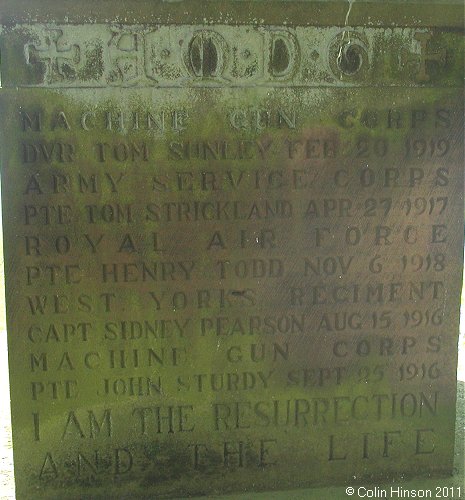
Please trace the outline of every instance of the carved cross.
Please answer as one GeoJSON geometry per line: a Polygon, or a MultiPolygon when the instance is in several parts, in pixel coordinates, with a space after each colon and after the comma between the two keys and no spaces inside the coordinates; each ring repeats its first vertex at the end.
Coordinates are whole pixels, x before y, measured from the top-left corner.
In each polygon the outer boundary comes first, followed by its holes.
{"type": "Polygon", "coordinates": [[[29,64],[35,64],[40,63],[45,64],[46,71],[43,79],[50,82],[74,79],[76,76],[76,68],[80,61],[80,49],[78,45],[70,45],[63,41],[63,34],[62,30],[49,30],[49,36],[45,36],[45,46],[26,45],[26,62],[29,64]]]}

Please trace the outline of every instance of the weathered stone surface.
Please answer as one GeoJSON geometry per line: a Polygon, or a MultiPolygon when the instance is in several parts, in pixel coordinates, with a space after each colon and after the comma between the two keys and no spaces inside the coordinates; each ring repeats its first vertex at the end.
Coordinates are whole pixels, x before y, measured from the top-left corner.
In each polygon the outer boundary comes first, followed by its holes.
{"type": "MultiPolygon", "coordinates": [[[[264,2],[230,2],[249,9],[237,26],[231,16],[210,25],[194,16],[169,22],[169,13],[179,17],[180,5],[159,5],[165,24],[144,24],[144,9],[139,23],[127,24],[95,14],[96,23],[56,16],[53,25],[5,11],[2,35],[2,185],[14,450],[18,498],[172,497],[340,484],[422,474],[447,474],[452,472],[456,394],[456,367],[463,242],[463,33],[454,22],[425,28],[421,4],[396,5],[397,14],[418,12],[418,22],[387,23],[379,4],[366,4],[377,21],[351,23],[350,12],[331,23],[321,3],[301,2],[302,22],[278,23],[284,2],[276,2],[265,20],[253,16],[264,2]]],[[[445,21],[458,9],[452,4],[434,8],[445,21]]]]}

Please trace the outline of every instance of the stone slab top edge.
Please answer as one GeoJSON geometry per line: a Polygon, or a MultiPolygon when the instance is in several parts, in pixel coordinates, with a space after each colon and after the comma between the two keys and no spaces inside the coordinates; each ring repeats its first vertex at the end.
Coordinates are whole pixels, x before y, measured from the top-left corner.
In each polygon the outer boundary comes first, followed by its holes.
{"type": "Polygon", "coordinates": [[[263,0],[68,0],[0,0],[0,25],[9,26],[19,23],[46,23],[75,24],[98,23],[143,24],[232,24],[310,26],[383,26],[440,27],[464,31],[464,0],[263,0]]]}

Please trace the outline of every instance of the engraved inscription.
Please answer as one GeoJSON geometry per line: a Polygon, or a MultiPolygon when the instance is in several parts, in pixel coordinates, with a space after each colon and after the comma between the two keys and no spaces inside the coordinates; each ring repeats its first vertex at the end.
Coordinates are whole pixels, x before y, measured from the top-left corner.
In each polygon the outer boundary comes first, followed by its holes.
{"type": "MultiPolygon", "coordinates": [[[[453,85],[446,73],[457,75],[464,69],[459,34],[453,43],[444,35],[416,29],[351,27],[343,30],[334,28],[265,26],[253,28],[223,25],[207,28],[197,25],[158,26],[154,29],[133,26],[107,27],[102,25],[86,26],[88,39],[84,45],[76,27],[67,25],[52,29],[39,30],[35,27],[22,25],[20,29],[21,36],[29,39],[21,46],[15,47],[16,39],[11,31],[11,47],[7,43],[6,50],[13,58],[18,50],[23,51],[25,57],[15,63],[29,67],[37,67],[37,71],[23,73],[30,76],[18,84],[73,87],[99,86],[181,87],[185,85],[216,86],[263,86],[284,85],[302,87],[374,84],[378,86],[395,85],[399,86],[418,85],[442,82],[446,85],[453,85]]],[[[457,78],[454,85],[460,85],[457,78]]]]}
{"type": "Polygon", "coordinates": [[[328,26],[245,24],[158,24],[124,25],[110,25],[11,26],[1,34],[8,61],[16,61],[19,80],[0,102],[5,124],[1,148],[12,411],[18,498],[133,497],[186,497],[304,487],[345,484],[452,470],[459,296],[461,285],[463,203],[463,97],[457,79],[461,65],[456,33],[418,27],[328,26]]]}
{"type": "Polygon", "coordinates": [[[416,75],[416,80],[420,82],[428,82],[431,77],[427,70],[427,63],[434,62],[440,67],[445,66],[447,54],[445,48],[433,53],[429,51],[429,43],[433,36],[431,33],[416,32],[413,38],[419,43],[420,49],[420,54],[417,56],[410,54],[403,53],[402,58],[402,62],[404,65],[414,61],[418,66],[418,72],[416,75]]]}

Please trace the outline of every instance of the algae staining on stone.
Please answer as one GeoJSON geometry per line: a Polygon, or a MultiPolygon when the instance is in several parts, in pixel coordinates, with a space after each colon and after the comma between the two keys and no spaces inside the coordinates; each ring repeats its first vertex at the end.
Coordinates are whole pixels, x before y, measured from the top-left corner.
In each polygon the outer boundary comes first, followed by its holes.
{"type": "Polygon", "coordinates": [[[186,472],[192,468],[192,461],[188,446],[177,442],[166,443],[158,442],[154,442],[142,446],[143,450],[144,459],[147,460],[142,481],[143,485],[160,485],[160,483],[169,482],[175,480],[179,480],[186,476],[186,472]]]}
{"type": "MultiPolygon", "coordinates": [[[[155,42],[148,45],[146,54],[147,60],[145,65],[146,67],[146,76],[150,79],[156,81],[160,80],[171,81],[175,81],[181,79],[183,75],[180,67],[176,63],[177,58],[171,46],[167,43],[162,48],[155,42]]],[[[182,40],[178,43],[182,46],[182,40]]],[[[150,37],[150,33],[147,37],[150,37]]]]}
{"type": "Polygon", "coordinates": [[[232,60],[231,75],[235,78],[239,78],[243,77],[247,79],[251,79],[258,73],[260,69],[259,56],[257,51],[247,47],[240,47],[234,46],[232,49],[232,60]]]}
{"type": "Polygon", "coordinates": [[[102,45],[100,41],[99,41],[94,44],[87,43],[87,45],[85,52],[85,63],[82,69],[79,70],[77,74],[79,80],[86,81],[94,80],[95,81],[99,81],[102,77],[104,72],[103,49],[102,45]]]}

